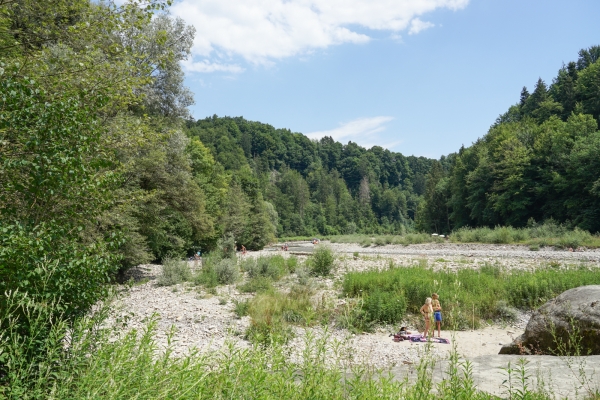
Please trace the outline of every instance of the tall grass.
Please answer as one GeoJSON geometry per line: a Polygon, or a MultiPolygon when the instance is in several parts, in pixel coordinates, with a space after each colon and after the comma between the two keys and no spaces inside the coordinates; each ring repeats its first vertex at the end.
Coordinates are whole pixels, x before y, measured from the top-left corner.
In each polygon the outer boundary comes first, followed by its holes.
{"type": "MultiPolygon", "coordinates": [[[[572,229],[550,220],[542,224],[530,223],[528,227],[522,228],[515,228],[508,226],[473,228],[466,227],[455,230],[447,237],[451,242],[462,243],[515,244],[522,244],[529,245],[535,248],[542,246],[552,246],[560,248],[572,248],[585,247],[596,248],[600,247],[600,236],[577,228],[572,229]]],[[[344,235],[335,235],[330,238],[332,243],[355,243],[367,248],[372,245],[381,246],[389,244],[396,244],[405,245],[427,243],[442,243],[446,240],[438,236],[433,236],[427,233],[409,233],[402,235],[366,235],[362,234],[344,235]]]]}
{"type": "Polygon", "coordinates": [[[352,235],[342,235],[332,236],[330,240],[333,243],[354,243],[359,244],[364,247],[368,247],[372,245],[381,246],[392,244],[408,245],[412,244],[431,243],[443,243],[445,239],[425,233],[408,233],[403,235],[362,235],[358,234],[352,235]]]}
{"type": "MultiPolygon", "coordinates": [[[[316,339],[308,333],[295,361],[289,358],[289,350],[276,341],[267,347],[240,348],[230,343],[220,350],[201,353],[194,350],[181,357],[175,357],[171,347],[160,350],[155,340],[157,320],[153,317],[143,329],[126,331],[117,336],[115,331],[104,323],[106,314],[102,313],[67,323],[42,304],[34,304],[27,297],[8,294],[3,299],[2,320],[4,324],[0,344],[0,398],[17,399],[253,399],[427,399],[431,398],[476,400],[497,398],[476,389],[471,364],[461,361],[455,349],[451,354],[449,366],[442,373],[443,379],[437,385],[433,380],[434,362],[426,351],[416,369],[416,380],[397,380],[388,372],[350,362],[338,345],[329,343],[326,337],[316,339]],[[33,359],[23,357],[32,342],[15,332],[29,326],[29,337],[39,339],[44,330],[44,345],[33,359]],[[14,318],[24,307],[29,310],[21,319],[14,318]]],[[[522,377],[527,376],[526,364],[522,364],[516,369],[508,367],[506,393],[507,398],[549,399],[554,397],[532,389],[522,377]]],[[[172,335],[167,341],[172,344],[172,335]]]]}
{"type": "Polygon", "coordinates": [[[533,272],[517,271],[508,273],[494,266],[485,266],[478,270],[462,269],[455,272],[445,271],[436,271],[422,266],[397,268],[392,266],[389,270],[381,271],[351,272],[346,275],[343,282],[343,292],[346,296],[362,298],[363,309],[365,304],[375,301],[382,303],[377,306],[383,309],[393,307],[390,303],[400,298],[405,298],[407,311],[416,314],[426,299],[434,292],[438,293],[443,307],[445,320],[444,324],[461,328],[479,326],[481,320],[505,318],[511,314],[507,306],[525,309],[535,308],[568,289],[584,285],[600,284],[600,271],[586,268],[560,269],[550,268],[537,270],[533,272]],[[382,297],[381,293],[389,293],[388,297],[382,297]]]}
{"type": "Polygon", "coordinates": [[[595,248],[600,247],[600,236],[591,234],[587,231],[576,228],[571,230],[563,225],[560,225],[551,220],[541,224],[530,223],[530,226],[523,228],[503,227],[499,226],[494,228],[462,228],[455,231],[450,235],[450,240],[454,242],[463,243],[480,243],[503,244],[524,244],[532,246],[552,246],[560,248],[571,248],[575,249],[582,246],[595,248]]]}

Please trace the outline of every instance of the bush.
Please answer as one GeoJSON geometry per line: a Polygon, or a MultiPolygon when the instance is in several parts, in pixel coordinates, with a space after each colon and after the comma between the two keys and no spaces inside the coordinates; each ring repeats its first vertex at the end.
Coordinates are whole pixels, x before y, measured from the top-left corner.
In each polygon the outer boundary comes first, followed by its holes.
{"type": "Polygon", "coordinates": [[[311,282],[311,273],[310,269],[305,266],[302,266],[297,269],[296,274],[296,275],[298,279],[298,284],[308,286],[311,282]]]}
{"type": "Polygon", "coordinates": [[[267,277],[276,280],[280,279],[284,275],[287,270],[285,260],[280,254],[275,256],[265,257],[259,257],[251,263],[244,264],[250,278],[263,277],[267,277]]]}
{"type": "Polygon", "coordinates": [[[298,262],[298,260],[296,256],[292,255],[286,259],[286,266],[287,270],[291,273],[295,273],[297,268],[298,262]]]}
{"type": "Polygon", "coordinates": [[[215,265],[214,270],[219,284],[232,284],[238,279],[239,273],[237,264],[235,260],[230,258],[224,258],[215,265]]]}
{"type": "Polygon", "coordinates": [[[376,246],[382,246],[386,245],[386,241],[384,237],[380,236],[378,236],[375,238],[375,242],[374,242],[376,246]]]}
{"type": "Polygon", "coordinates": [[[215,261],[209,257],[204,260],[202,268],[199,272],[194,278],[194,283],[198,285],[203,285],[208,288],[214,288],[219,284],[218,279],[214,264],[215,264],[215,261]]]}
{"type": "Polygon", "coordinates": [[[225,258],[236,259],[236,245],[235,241],[234,236],[230,234],[221,238],[217,241],[215,253],[221,259],[225,258]]]}
{"type": "Polygon", "coordinates": [[[236,300],[234,300],[234,312],[238,318],[242,318],[244,316],[248,315],[249,307],[249,301],[247,300],[240,301],[236,300]]]}
{"type": "Polygon", "coordinates": [[[368,322],[391,324],[400,322],[405,317],[407,306],[407,302],[403,293],[398,293],[384,292],[376,290],[364,298],[362,308],[365,312],[365,317],[368,322]]]}
{"type": "Polygon", "coordinates": [[[326,276],[330,274],[333,268],[334,256],[332,251],[328,246],[319,245],[312,256],[311,263],[311,271],[313,275],[320,276],[326,276]]]}
{"type": "Polygon", "coordinates": [[[157,282],[159,286],[169,286],[177,284],[191,280],[192,274],[189,266],[187,261],[172,259],[173,258],[168,258],[163,261],[162,274],[158,276],[157,282]]]}
{"type": "Polygon", "coordinates": [[[255,293],[272,291],[273,289],[272,280],[268,277],[261,276],[257,276],[250,279],[245,283],[238,286],[238,290],[243,293],[255,293]]]}

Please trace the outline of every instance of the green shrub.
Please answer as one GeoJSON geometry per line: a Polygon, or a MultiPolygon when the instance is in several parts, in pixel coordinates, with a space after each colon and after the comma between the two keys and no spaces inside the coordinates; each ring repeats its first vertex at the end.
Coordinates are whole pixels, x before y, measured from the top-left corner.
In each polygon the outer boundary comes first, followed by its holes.
{"type": "Polygon", "coordinates": [[[334,256],[332,250],[328,247],[323,245],[319,245],[315,250],[312,256],[311,263],[311,271],[314,275],[319,276],[326,276],[330,274],[333,268],[334,260],[334,256]]]}
{"type": "Polygon", "coordinates": [[[372,244],[372,239],[369,237],[365,237],[360,241],[360,245],[363,247],[370,247],[372,244]]]}
{"type": "Polygon", "coordinates": [[[310,269],[306,266],[302,266],[297,269],[296,274],[296,275],[298,279],[298,283],[301,285],[309,285],[311,282],[311,273],[310,269]]]}
{"type": "Polygon", "coordinates": [[[234,259],[236,258],[236,243],[233,235],[231,234],[221,238],[217,241],[216,248],[214,252],[219,259],[227,258],[234,259]]]}
{"type": "Polygon", "coordinates": [[[158,276],[157,283],[160,286],[169,286],[185,282],[191,280],[192,274],[188,262],[183,260],[179,260],[168,258],[163,261],[162,271],[161,275],[158,276]]]}
{"type": "Polygon", "coordinates": [[[503,320],[512,322],[516,320],[518,316],[518,310],[515,308],[510,306],[507,301],[503,300],[498,300],[496,307],[496,313],[499,318],[503,320]]]}
{"type": "MultiPolygon", "coordinates": [[[[486,265],[478,270],[470,269],[463,269],[456,272],[437,271],[421,266],[393,268],[383,271],[352,272],[345,275],[342,285],[344,295],[363,299],[363,304],[370,300],[378,304],[387,304],[387,300],[369,299],[376,292],[395,294],[403,292],[406,300],[407,311],[416,314],[426,298],[435,291],[439,294],[445,316],[444,325],[453,327],[464,328],[474,325],[478,326],[480,320],[503,319],[510,317],[507,307],[527,309],[535,309],[550,299],[569,289],[580,286],[600,283],[600,275],[597,270],[583,268],[573,269],[559,269],[553,268],[539,269],[533,272],[520,271],[506,272],[496,266],[486,265]],[[506,306],[498,301],[506,299],[506,306]]],[[[363,316],[364,320],[373,320],[372,316],[363,316]]],[[[378,315],[379,311],[373,311],[372,315],[378,315]]],[[[379,310],[376,306],[372,310],[379,310]]]]}
{"type": "Polygon", "coordinates": [[[260,276],[255,276],[257,277],[250,278],[247,282],[243,284],[238,286],[238,290],[243,293],[252,293],[267,292],[273,290],[272,280],[268,277],[260,276]]]}
{"type": "Polygon", "coordinates": [[[214,262],[205,262],[202,267],[202,268],[194,278],[194,283],[198,285],[203,285],[208,288],[214,288],[219,284],[218,279],[216,271],[215,272],[214,262]]]}
{"type": "Polygon", "coordinates": [[[245,265],[246,270],[250,278],[263,277],[267,277],[276,280],[280,279],[287,271],[285,260],[282,255],[277,255],[273,256],[256,258],[253,263],[249,263],[245,265]]]}
{"type": "Polygon", "coordinates": [[[385,237],[377,236],[374,242],[376,246],[384,246],[386,243],[385,237]]]}
{"type": "Polygon", "coordinates": [[[403,293],[384,292],[377,290],[370,293],[364,298],[362,307],[365,312],[365,317],[368,322],[391,324],[400,322],[404,317],[406,313],[407,305],[406,299],[403,293]]]}
{"type": "Polygon", "coordinates": [[[264,346],[276,343],[285,343],[294,336],[289,323],[302,324],[306,324],[313,320],[315,312],[310,299],[312,294],[311,290],[305,287],[293,286],[288,294],[273,292],[257,294],[250,302],[248,312],[252,319],[251,324],[246,333],[246,338],[252,342],[260,344],[264,346]]]}
{"type": "Polygon", "coordinates": [[[541,246],[555,246],[561,248],[565,248],[569,247],[576,248],[580,246],[600,247],[600,238],[578,228],[571,230],[564,225],[560,225],[551,219],[542,224],[538,224],[533,221],[529,221],[527,228],[518,228],[497,226],[493,230],[487,227],[477,228],[471,228],[465,227],[454,231],[451,236],[452,242],[473,242],[503,244],[512,243],[518,243],[529,244],[533,252],[541,246]]]}
{"type": "Polygon", "coordinates": [[[292,256],[288,257],[285,264],[287,269],[290,273],[295,273],[298,265],[298,260],[296,256],[294,255],[290,255],[292,256]]]}
{"type": "Polygon", "coordinates": [[[217,263],[214,267],[214,270],[219,284],[232,284],[238,279],[239,273],[238,267],[235,259],[228,258],[224,258],[217,263]]]}
{"type": "Polygon", "coordinates": [[[244,316],[248,315],[249,309],[249,301],[247,300],[240,301],[236,300],[234,300],[234,312],[238,318],[242,318],[244,316]]]}
{"type": "Polygon", "coordinates": [[[264,320],[256,321],[252,321],[250,326],[245,333],[245,339],[251,342],[259,345],[263,347],[285,344],[294,337],[293,332],[290,326],[280,319],[268,321],[264,320]]]}

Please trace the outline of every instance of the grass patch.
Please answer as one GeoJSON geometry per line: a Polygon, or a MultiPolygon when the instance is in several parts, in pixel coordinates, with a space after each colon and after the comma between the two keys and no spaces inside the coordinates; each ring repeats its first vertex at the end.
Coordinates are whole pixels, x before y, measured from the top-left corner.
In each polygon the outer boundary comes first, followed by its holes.
{"type": "Polygon", "coordinates": [[[273,282],[271,278],[262,276],[251,278],[246,282],[238,286],[238,290],[243,293],[257,293],[271,291],[273,288],[273,282]]]}
{"type": "Polygon", "coordinates": [[[511,273],[505,272],[498,267],[487,265],[478,270],[464,269],[455,272],[437,271],[421,266],[394,268],[384,271],[351,272],[346,275],[342,284],[344,295],[362,299],[358,304],[360,317],[366,319],[357,326],[367,326],[371,323],[382,322],[399,322],[402,314],[385,314],[395,300],[404,298],[407,312],[417,314],[425,299],[435,292],[439,294],[443,309],[445,325],[464,329],[475,326],[476,329],[482,320],[510,319],[514,317],[514,308],[527,309],[535,309],[550,299],[569,289],[583,285],[600,284],[600,271],[583,267],[566,269],[546,268],[530,272],[516,271],[511,273]],[[369,307],[377,311],[371,312],[369,307]],[[387,293],[386,297],[381,293],[387,293]]]}
{"type": "Polygon", "coordinates": [[[576,228],[572,230],[563,225],[558,224],[551,220],[542,224],[538,224],[531,222],[528,227],[522,228],[504,227],[486,228],[462,228],[455,231],[450,235],[450,240],[459,243],[479,243],[502,244],[520,244],[529,245],[531,251],[535,251],[544,246],[551,246],[561,248],[571,248],[576,249],[579,247],[600,248],[600,236],[591,234],[587,231],[576,228]]]}
{"type": "Polygon", "coordinates": [[[311,241],[316,238],[320,240],[330,240],[331,236],[322,236],[316,235],[318,236],[287,236],[281,237],[277,239],[279,243],[299,241],[311,241]]]}
{"type": "Polygon", "coordinates": [[[293,336],[290,324],[305,325],[311,325],[315,319],[316,313],[311,301],[312,290],[306,286],[297,285],[292,287],[289,293],[283,293],[275,291],[271,291],[258,294],[249,302],[248,313],[252,317],[251,324],[246,333],[246,338],[252,342],[264,346],[276,343],[283,344],[290,340],[293,336]]]}
{"type": "Polygon", "coordinates": [[[244,262],[243,267],[244,271],[246,271],[251,279],[258,277],[267,277],[275,281],[278,280],[288,272],[288,271],[284,257],[280,255],[273,255],[275,256],[261,257],[254,259],[248,259],[244,262]]]}

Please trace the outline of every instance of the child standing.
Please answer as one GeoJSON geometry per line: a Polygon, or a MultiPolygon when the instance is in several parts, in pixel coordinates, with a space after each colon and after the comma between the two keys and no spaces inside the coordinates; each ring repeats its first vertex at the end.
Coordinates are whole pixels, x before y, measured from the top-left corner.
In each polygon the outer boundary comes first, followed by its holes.
{"type": "MultiPolygon", "coordinates": [[[[423,337],[427,337],[427,335],[431,327],[431,320],[433,315],[432,300],[431,298],[427,298],[424,305],[420,308],[420,313],[424,316],[425,324],[425,329],[423,335],[423,337]]],[[[432,329],[432,333],[433,335],[433,331],[432,329]]]]}
{"type": "MultiPolygon", "coordinates": [[[[441,333],[441,329],[442,315],[441,311],[442,309],[441,305],[439,301],[439,297],[437,293],[433,293],[432,296],[432,307],[434,314],[434,319],[436,323],[438,332],[438,338],[440,337],[441,333]]],[[[433,329],[434,333],[435,329],[433,329]]]]}

